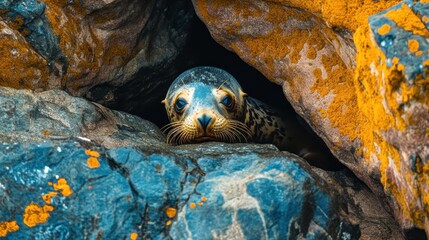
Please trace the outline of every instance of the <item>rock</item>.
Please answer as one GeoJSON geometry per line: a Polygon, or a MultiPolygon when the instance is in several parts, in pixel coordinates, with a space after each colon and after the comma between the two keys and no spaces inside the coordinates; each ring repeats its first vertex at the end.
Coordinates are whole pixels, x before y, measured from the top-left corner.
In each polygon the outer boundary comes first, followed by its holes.
{"type": "Polygon", "coordinates": [[[159,144],[164,138],[159,129],[153,124],[149,122],[132,115],[128,114],[111,111],[97,104],[95,105],[84,99],[73,97],[60,90],[54,90],[37,93],[33,93],[28,90],[17,90],[9,88],[0,87],[0,141],[3,142],[19,143],[77,139],[88,139],[107,148],[123,146],[152,145],[159,144]]]}
{"type": "Polygon", "coordinates": [[[207,26],[214,39],[226,48],[236,53],[246,62],[257,69],[272,81],[281,85],[287,98],[294,108],[326,143],[340,161],[364,181],[377,196],[386,199],[395,211],[395,215],[404,229],[412,227],[425,228],[429,235],[429,209],[426,195],[428,183],[425,173],[429,156],[428,121],[427,46],[427,19],[429,15],[427,3],[409,1],[393,6],[401,1],[350,2],[326,1],[322,2],[284,1],[267,2],[255,0],[246,2],[234,1],[211,2],[204,0],[193,0],[197,14],[207,26]],[[379,12],[390,7],[386,12],[379,12]]]}
{"type": "Polygon", "coordinates": [[[172,152],[153,152],[149,149],[120,148],[107,151],[89,151],[72,142],[64,142],[60,144],[42,143],[35,145],[2,145],[0,163],[2,167],[0,176],[2,202],[0,218],[8,222],[16,222],[20,229],[7,233],[7,238],[14,239],[32,238],[51,239],[63,239],[126,238],[136,233],[144,239],[162,239],[170,237],[174,239],[195,238],[200,239],[223,238],[230,239],[258,237],[264,239],[305,237],[310,239],[340,236],[344,239],[359,239],[359,228],[339,215],[339,208],[330,192],[309,173],[293,157],[282,154],[269,147],[261,147],[258,154],[253,152],[253,147],[216,144],[205,145],[206,155],[199,157],[193,152],[194,146],[180,149],[183,154],[172,152]],[[88,161],[93,155],[99,165],[92,168],[88,161]],[[236,154],[219,154],[220,148],[236,154]]]}
{"type": "Polygon", "coordinates": [[[187,1],[144,1],[134,0],[122,1],[118,0],[108,1],[41,1],[33,0],[11,1],[0,2],[2,46],[0,50],[0,77],[2,86],[35,90],[58,89],[66,90],[76,96],[84,96],[100,102],[108,103],[130,101],[137,97],[144,102],[150,102],[157,97],[149,94],[173,78],[183,67],[179,56],[186,43],[191,21],[194,15],[191,4],[187,1]]]}
{"type": "MultiPolygon", "coordinates": [[[[189,238],[204,239],[218,238],[231,239],[256,237],[264,239],[281,238],[328,238],[354,239],[377,236],[387,239],[398,239],[397,232],[384,231],[377,235],[370,235],[368,230],[364,228],[365,215],[352,209],[360,209],[342,193],[342,185],[319,169],[317,174],[302,159],[288,153],[279,151],[271,145],[208,143],[173,147],[164,143],[164,138],[153,124],[125,113],[113,111],[57,90],[35,93],[29,91],[0,88],[0,106],[4,107],[1,112],[0,125],[0,236],[9,239],[35,238],[46,239],[142,238],[162,239],[167,238],[180,239],[189,238]]],[[[373,229],[396,229],[384,209],[378,208],[377,212],[383,221],[374,221],[373,229]]]]}
{"type": "MultiPolygon", "coordinates": [[[[361,231],[361,235],[360,239],[404,239],[404,235],[399,225],[389,212],[391,212],[387,204],[376,197],[364,183],[359,181],[351,171],[347,169],[335,172],[328,172],[314,167],[311,169],[329,184],[330,188],[335,189],[342,197],[342,201],[347,205],[348,215],[354,218],[359,224],[361,231]]],[[[409,239],[418,239],[416,238],[406,238],[409,239]]]]}

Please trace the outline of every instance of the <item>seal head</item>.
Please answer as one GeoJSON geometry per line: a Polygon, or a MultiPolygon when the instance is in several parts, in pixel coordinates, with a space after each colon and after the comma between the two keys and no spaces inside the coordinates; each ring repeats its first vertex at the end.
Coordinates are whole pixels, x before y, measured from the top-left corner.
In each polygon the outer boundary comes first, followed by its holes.
{"type": "Polygon", "coordinates": [[[177,77],[171,85],[167,93],[166,98],[162,101],[165,106],[170,122],[170,123],[163,128],[167,135],[167,142],[179,144],[193,143],[207,141],[236,142],[247,142],[252,137],[248,127],[243,123],[246,115],[246,107],[245,94],[238,83],[232,75],[220,69],[212,67],[197,67],[186,71],[177,77]]]}

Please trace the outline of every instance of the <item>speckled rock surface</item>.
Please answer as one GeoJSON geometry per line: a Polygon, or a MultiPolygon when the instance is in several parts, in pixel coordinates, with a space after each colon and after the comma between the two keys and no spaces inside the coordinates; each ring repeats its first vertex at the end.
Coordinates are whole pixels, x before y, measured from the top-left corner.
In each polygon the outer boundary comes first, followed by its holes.
{"type": "Polygon", "coordinates": [[[151,102],[149,95],[160,85],[164,84],[183,69],[182,62],[178,58],[187,40],[191,20],[194,15],[191,2],[185,1],[142,1],[138,0],[90,1],[43,1],[33,0],[11,1],[0,1],[0,14],[2,18],[0,22],[1,47],[0,52],[0,86],[38,90],[55,89],[63,89],[77,96],[84,96],[100,102],[129,101],[139,94],[146,95],[145,101],[151,102]],[[127,94],[121,94],[125,88],[127,94]]]}
{"type": "MultiPolygon", "coordinates": [[[[121,112],[113,112],[57,90],[34,94],[26,90],[0,88],[0,105],[4,108],[0,120],[0,236],[9,239],[35,238],[42,239],[92,239],[96,238],[129,239],[212,239],[216,238],[231,239],[243,238],[248,239],[296,238],[317,239],[328,237],[335,239],[368,239],[375,236],[387,239],[401,239],[401,233],[385,229],[399,229],[383,208],[365,208],[345,192],[344,179],[325,176],[321,169],[316,173],[301,159],[293,155],[279,151],[271,145],[235,144],[212,143],[174,147],[165,144],[162,136],[154,125],[139,118],[121,112]],[[372,221],[372,227],[367,229],[365,221],[372,221]],[[378,219],[371,217],[371,213],[379,215],[378,219]]],[[[353,186],[352,195],[359,196],[360,189],[353,186]]]]}
{"type": "Polygon", "coordinates": [[[62,140],[82,138],[86,138],[97,144],[102,145],[107,148],[126,146],[146,145],[151,146],[163,141],[164,137],[156,126],[150,122],[129,114],[112,111],[101,106],[95,105],[88,101],[81,98],[73,97],[63,91],[57,90],[52,90],[38,93],[34,93],[28,90],[17,90],[10,88],[0,87],[0,142],[15,142],[19,143],[62,140]]]}
{"type": "Polygon", "coordinates": [[[193,0],[194,6],[199,17],[204,21],[215,40],[228,49],[235,52],[245,61],[257,69],[272,81],[282,86],[286,96],[296,110],[325,141],[339,159],[361,179],[380,197],[388,200],[403,228],[416,227],[425,228],[429,234],[429,213],[427,193],[429,183],[427,173],[429,144],[428,135],[428,82],[427,43],[428,3],[423,2],[405,1],[305,1],[286,0],[269,2],[256,0],[242,1],[221,1],[193,0]]]}

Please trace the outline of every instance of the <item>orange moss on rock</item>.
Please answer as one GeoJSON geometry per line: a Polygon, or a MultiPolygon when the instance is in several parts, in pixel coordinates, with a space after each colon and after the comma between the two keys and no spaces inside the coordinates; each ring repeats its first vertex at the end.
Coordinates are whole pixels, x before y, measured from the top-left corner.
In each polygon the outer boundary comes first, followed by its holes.
{"type": "Polygon", "coordinates": [[[177,209],[175,208],[170,208],[172,207],[168,208],[165,210],[165,212],[168,218],[173,218],[175,217],[177,213],[177,209]]]}
{"type": "Polygon", "coordinates": [[[16,221],[8,221],[10,222],[5,221],[4,222],[0,222],[0,237],[6,237],[8,234],[9,233],[15,232],[19,230],[19,227],[16,221]]]}
{"type": "MultiPolygon", "coordinates": [[[[414,85],[408,85],[404,75],[404,65],[399,64],[399,57],[392,58],[392,67],[387,67],[385,56],[371,38],[371,34],[368,24],[360,29],[354,34],[354,38],[358,52],[356,57],[357,65],[355,72],[355,84],[359,108],[366,118],[366,124],[370,132],[362,132],[359,137],[362,142],[365,159],[370,159],[374,155],[380,163],[381,182],[387,193],[395,198],[403,213],[418,226],[423,227],[429,209],[427,205],[422,209],[419,204],[421,194],[413,184],[428,186],[428,181],[416,183],[414,174],[408,166],[408,159],[403,159],[398,149],[385,140],[383,133],[390,131],[401,133],[406,132],[409,127],[418,123],[411,121],[406,115],[403,106],[416,101],[429,105],[429,97],[428,79],[424,79],[421,75],[416,77],[414,85]],[[407,187],[402,185],[406,183],[407,187]]],[[[412,52],[416,52],[419,44],[410,39],[408,48],[412,52]]]]}
{"type": "MultiPolygon", "coordinates": [[[[331,0],[305,1],[298,0],[276,0],[275,3],[287,7],[300,8],[310,13],[315,14],[326,22],[329,26],[343,28],[354,31],[360,26],[364,24],[367,18],[367,17],[393,6],[402,1],[400,0],[382,0],[378,1],[368,0],[343,0],[345,1],[331,0]]],[[[197,1],[198,5],[197,8],[202,10],[207,9],[207,1],[197,1]]],[[[213,1],[216,3],[212,3],[214,8],[222,7],[222,1],[213,1]]],[[[208,16],[207,11],[204,12],[204,19],[208,16]]]]}
{"type": "MultiPolygon", "coordinates": [[[[19,40],[3,37],[0,40],[0,85],[11,87],[18,89],[30,88],[31,89],[46,89],[48,85],[48,80],[49,71],[46,60],[34,51],[32,49],[24,39],[19,40]]],[[[0,31],[13,31],[4,26],[0,25],[0,31]]],[[[13,34],[19,35],[18,31],[13,34]]]]}
{"type": "Polygon", "coordinates": [[[138,238],[138,234],[134,232],[130,234],[130,240],[137,240],[138,238]]]}
{"type": "Polygon", "coordinates": [[[388,24],[384,24],[384,25],[380,27],[377,31],[380,35],[385,35],[389,33],[390,31],[390,26],[388,24]]]}
{"type": "Polygon", "coordinates": [[[94,168],[98,168],[100,167],[100,163],[97,158],[93,157],[89,157],[87,160],[87,164],[89,168],[93,169],[94,168]]]}
{"type": "Polygon", "coordinates": [[[42,198],[46,204],[52,204],[52,197],[59,195],[55,192],[50,192],[42,196],[42,198]]]}
{"type": "Polygon", "coordinates": [[[50,216],[50,212],[54,211],[54,207],[50,206],[51,205],[40,206],[32,202],[31,204],[26,207],[23,218],[24,224],[28,226],[29,227],[34,227],[40,224],[47,222],[47,221],[50,216]]]}
{"type": "Polygon", "coordinates": [[[413,11],[413,10],[408,7],[407,4],[403,3],[400,9],[396,10],[391,10],[384,15],[393,21],[394,21],[397,26],[405,30],[413,33],[413,34],[422,36],[429,37],[429,31],[421,20],[413,11]]]}
{"type": "Polygon", "coordinates": [[[414,53],[418,51],[419,47],[419,43],[418,41],[414,39],[410,39],[409,41],[408,39],[408,48],[411,53],[414,53]]]}
{"type": "Polygon", "coordinates": [[[62,195],[66,197],[70,196],[73,192],[73,191],[64,178],[59,178],[57,183],[50,183],[50,185],[52,185],[54,189],[54,190],[59,191],[62,195]]]}

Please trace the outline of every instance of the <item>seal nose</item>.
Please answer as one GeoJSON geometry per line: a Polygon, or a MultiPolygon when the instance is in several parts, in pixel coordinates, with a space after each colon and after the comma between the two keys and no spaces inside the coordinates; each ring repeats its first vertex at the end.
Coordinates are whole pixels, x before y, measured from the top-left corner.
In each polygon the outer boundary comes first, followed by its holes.
{"type": "Polygon", "coordinates": [[[213,119],[205,114],[202,115],[202,116],[197,119],[205,132],[209,124],[212,120],[213,119]]]}

